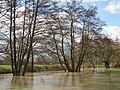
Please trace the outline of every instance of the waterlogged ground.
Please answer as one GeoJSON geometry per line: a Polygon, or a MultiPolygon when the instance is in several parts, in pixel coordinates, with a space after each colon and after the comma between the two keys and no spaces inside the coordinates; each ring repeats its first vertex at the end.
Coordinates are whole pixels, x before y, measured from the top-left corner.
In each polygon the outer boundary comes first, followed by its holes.
{"type": "Polygon", "coordinates": [[[12,77],[12,75],[10,74],[1,74],[0,77],[0,90],[120,90],[120,74],[115,74],[109,75],[94,73],[69,73],[59,72],[51,73],[53,72],[48,72],[46,73],[39,73],[29,74],[23,77],[12,77]]]}

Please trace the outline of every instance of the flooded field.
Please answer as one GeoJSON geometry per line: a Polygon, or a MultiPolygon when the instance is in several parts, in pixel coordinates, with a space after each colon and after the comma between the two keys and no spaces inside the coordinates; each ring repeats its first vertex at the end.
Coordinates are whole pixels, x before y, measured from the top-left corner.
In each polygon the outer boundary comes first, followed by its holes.
{"type": "Polygon", "coordinates": [[[12,75],[10,74],[1,74],[0,77],[0,90],[120,90],[120,75],[118,74],[107,75],[103,74],[93,73],[71,73],[57,72],[53,73],[51,72],[47,72],[45,73],[39,73],[27,74],[26,76],[22,77],[23,76],[17,77],[12,77],[12,75]]]}

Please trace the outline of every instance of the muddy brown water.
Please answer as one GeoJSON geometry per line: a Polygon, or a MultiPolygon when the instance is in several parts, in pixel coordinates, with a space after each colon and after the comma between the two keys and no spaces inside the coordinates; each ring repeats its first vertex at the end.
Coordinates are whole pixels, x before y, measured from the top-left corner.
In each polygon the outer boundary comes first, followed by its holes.
{"type": "Polygon", "coordinates": [[[32,74],[30,73],[23,77],[22,76],[18,77],[12,77],[12,75],[10,74],[1,74],[0,77],[0,90],[120,90],[120,75],[118,74],[114,74],[108,75],[96,73],[75,73],[57,72],[53,72],[55,73],[49,72],[46,72],[42,73],[34,73],[32,74]]]}

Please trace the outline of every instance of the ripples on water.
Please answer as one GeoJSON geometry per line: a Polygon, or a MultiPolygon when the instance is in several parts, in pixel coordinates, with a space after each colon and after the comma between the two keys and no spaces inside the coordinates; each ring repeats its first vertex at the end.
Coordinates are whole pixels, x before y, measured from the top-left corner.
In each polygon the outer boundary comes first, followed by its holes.
{"type": "Polygon", "coordinates": [[[27,74],[26,76],[14,77],[13,78],[11,74],[1,74],[0,77],[0,90],[120,90],[120,76],[119,74],[109,75],[90,73],[72,73],[56,72],[54,73],[48,72],[46,73],[41,73],[27,74]]]}

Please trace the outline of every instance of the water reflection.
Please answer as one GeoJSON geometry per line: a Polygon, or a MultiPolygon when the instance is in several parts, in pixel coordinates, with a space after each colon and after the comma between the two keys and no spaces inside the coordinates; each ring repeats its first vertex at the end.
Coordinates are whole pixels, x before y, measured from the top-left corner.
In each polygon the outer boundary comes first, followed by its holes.
{"type": "Polygon", "coordinates": [[[61,72],[59,73],[39,73],[29,74],[23,77],[22,76],[18,77],[12,77],[12,75],[0,75],[0,90],[120,90],[120,85],[119,87],[120,81],[120,75],[105,75],[101,74],[87,73],[65,73],[61,72]]]}
{"type": "Polygon", "coordinates": [[[11,87],[15,89],[20,88],[22,89],[27,88],[31,88],[31,90],[32,90],[33,84],[33,78],[32,74],[29,78],[29,76],[27,77],[23,76],[22,78],[22,76],[18,77],[13,77],[11,81],[11,87]]]}

